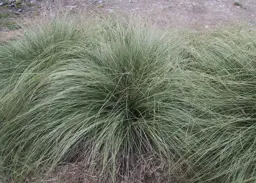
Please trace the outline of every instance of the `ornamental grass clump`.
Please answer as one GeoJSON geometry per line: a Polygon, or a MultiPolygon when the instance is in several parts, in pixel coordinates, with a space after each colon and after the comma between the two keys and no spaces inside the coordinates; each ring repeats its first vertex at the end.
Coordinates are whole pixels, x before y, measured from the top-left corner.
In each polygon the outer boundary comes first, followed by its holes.
{"type": "Polygon", "coordinates": [[[255,30],[241,29],[218,30],[201,34],[171,30],[167,32],[125,19],[98,17],[84,24],[67,21],[55,20],[28,31],[20,39],[0,45],[0,180],[20,182],[28,181],[33,182],[35,177],[51,177],[53,173],[70,164],[83,164],[86,174],[97,175],[98,182],[158,182],[237,183],[256,182],[256,142],[255,138],[256,128],[256,84],[255,80],[256,70],[256,38],[255,30]],[[143,178],[137,174],[150,169],[143,178]]]}
{"type": "Polygon", "coordinates": [[[0,140],[4,171],[12,179],[22,182],[26,177],[47,169],[51,171],[59,165],[64,163],[80,161],[85,158],[89,163],[89,170],[100,170],[103,182],[117,182],[117,175],[129,176],[129,170],[136,166],[136,161],[144,155],[153,157],[161,163],[165,164],[168,170],[177,166],[189,151],[188,146],[190,135],[189,127],[195,118],[188,96],[191,93],[187,90],[190,78],[182,70],[184,64],[180,56],[182,39],[175,34],[171,35],[152,29],[123,21],[106,20],[100,21],[90,26],[77,29],[74,25],[55,21],[44,27],[40,27],[35,31],[29,32],[21,39],[7,44],[0,47],[1,80],[0,101],[0,140]]]}
{"type": "Polygon", "coordinates": [[[191,43],[188,48],[188,53],[187,58],[190,63],[187,67],[188,70],[197,73],[198,77],[197,81],[201,83],[204,81],[203,88],[197,90],[198,94],[202,97],[199,102],[210,112],[207,117],[210,119],[208,123],[200,125],[202,129],[198,134],[198,146],[194,154],[197,163],[201,169],[199,170],[200,174],[198,181],[207,182],[237,183],[256,182],[256,87],[256,35],[254,29],[249,30],[244,28],[242,29],[232,29],[217,31],[199,36],[191,37],[191,43]]]}

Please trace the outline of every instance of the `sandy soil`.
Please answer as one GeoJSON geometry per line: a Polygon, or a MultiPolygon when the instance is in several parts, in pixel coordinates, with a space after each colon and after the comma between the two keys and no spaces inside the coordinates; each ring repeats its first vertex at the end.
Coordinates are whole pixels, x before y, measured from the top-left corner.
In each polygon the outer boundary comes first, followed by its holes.
{"type": "Polygon", "coordinates": [[[51,0],[46,3],[45,1],[42,6],[44,15],[54,16],[57,4],[67,9],[71,9],[74,11],[81,9],[85,11],[96,10],[103,11],[108,13],[123,12],[130,14],[140,14],[151,19],[156,23],[161,26],[185,27],[202,28],[208,28],[225,25],[232,24],[237,22],[246,24],[250,26],[256,26],[256,0],[241,0],[241,2],[230,0],[107,0],[71,0],[73,1],[65,0],[56,0],[53,2],[51,0]]]}
{"type": "MultiPolygon", "coordinates": [[[[146,17],[150,19],[159,26],[166,26],[184,28],[182,27],[197,29],[208,29],[233,24],[240,24],[252,26],[256,26],[256,0],[240,0],[240,2],[232,0],[33,0],[33,6],[27,7],[26,6],[22,7],[22,11],[19,17],[25,18],[26,21],[37,19],[41,19],[44,17],[55,17],[59,10],[78,12],[79,11],[87,12],[92,11],[100,11],[109,14],[119,12],[130,14],[138,14],[146,17]]],[[[5,40],[11,37],[13,30],[3,29],[0,32],[0,40],[5,40]]],[[[8,10],[17,13],[18,8],[13,8],[8,10]]],[[[3,11],[1,7],[0,11],[3,11]]]]}

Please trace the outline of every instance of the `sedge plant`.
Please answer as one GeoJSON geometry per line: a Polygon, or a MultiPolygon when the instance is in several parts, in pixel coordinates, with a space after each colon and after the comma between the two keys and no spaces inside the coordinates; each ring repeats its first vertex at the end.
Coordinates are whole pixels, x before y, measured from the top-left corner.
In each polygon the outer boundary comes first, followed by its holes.
{"type": "Polygon", "coordinates": [[[194,35],[190,37],[190,43],[187,48],[188,52],[185,58],[190,64],[187,65],[187,71],[197,73],[197,82],[201,84],[196,91],[201,96],[198,102],[208,111],[204,117],[208,119],[208,123],[200,125],[202,129],[197,135],[199,140],[194,154],[196,164],[200,167],[199,174],[197,181],[206,182],[239,183],[252,182],[256,182],[256,140],[255,136],[256,128],[256,71],[256,33],[254,28],[238,28],[240,27],[214,31],[201,35],[194,35]]]}
{"type": "Polygon", "coordinates": [[[148,29],[142,25],[128,23],[124,20],[104,19],[88,27],[83,27],[77,30],[77,26],[56,20],[45,27],[40,27],[36,30],[27,32],[23,38],[0,47],[1,80],[0,101],[0,141],[1,147],[0,152],[3,159],[3,166],[6,174],[16,181],[22,182],[27,177],[47,169],[51,171],[63,163],[74,162],[86,159],[89,163],[89,170],[100,172],[100,182],[120,182],[117,175],[128,176],[131,169],[136,166],[136,162],[142,155],[151,156],[168,166],[165,171],[169,171],[180,164],[184,165],[186,154],[190,152],[188,144],[192,130],[193,122],[197,119],[190,100],[188,87],[190,78],[183,70],[184,66],[181,55],[183,47],[182,37],[178,37],[176,32],[171,35],[155,29],[148,29]],[[92,162],[97,162],[97,166],[92,162]]]}
{"type": "Polygon", "coordinates": [[[0,46],[0,160],[2,173],[18,182],[23,182],[28,177],[46,170],[50,172],[63,164],[71,162],[86,161],[89,170],[99,173],[99,182],[121,182],[123,177],[130,177],[141,157],[151,157],[164,167],[164,171],[169,172],[170,182],[178,173],[173,170],[179,166],[185,182],[205,182],[242,183],[255,181],[256,174],[255,127],[256,111],[255,77],[256,41],[255,30],[235,29],[219,30],[205,34],[176,32],[172,30],[167,32],[138,23],[131,22],[126,19],[99,18],[89,24],[83,25],[57,20],[26,32],[21,39],[0,46]],[[191,179],[186,179],[187,173],[191,179]]]}

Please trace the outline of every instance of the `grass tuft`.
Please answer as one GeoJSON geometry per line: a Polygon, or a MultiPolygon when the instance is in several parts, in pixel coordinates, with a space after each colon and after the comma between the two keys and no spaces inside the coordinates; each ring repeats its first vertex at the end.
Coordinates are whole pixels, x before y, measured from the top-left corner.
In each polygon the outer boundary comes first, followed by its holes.
{"type": "Polygon", "coordinates": [[[255,80],[256,72],[256,35],[254,30],[237,28],[217,31],[204,35],[193,38],[193,44],[189,45],[188,58],[190,64],[187,69],[192,71],[198,73],[198,81],[205,81],[201,86],[205,89],[198,88],[198,94],[203,98],[199,101],[206,109],[210,111],[211,115],[206,117],[210,120],[198,134],[199,137],[198,146],[195,153],[196,161],[201,168],[200,172],[202,176],[198,178],[206,182],[216,182],[231,183],[254,182],[256,179],[256,153],[255,148],[256,112],[255,108],[256,104],[256,84],[255,80]]]}
{"type": "MultiPolygon", "coordinates": [[[[13,179],[23,181],[25,177],[37,170],[48,168],[52,170],[62,162],[73,162],[87,158],[89,162],[97,161],[102,166],[101,170],[103,179],[116,181],[116,174],[126,175],[136,165],[136,161],[143,155],[152,155],[170,168],[175,165],[170,163],[178,160],[187,152],[188,128],[194,119],[192,110],[186,110],[190,105],[188,101],[184,101],[184,97],[188,91],[183,90],[182,83],[186,77],[181,71],[179,51],[180,42],[173,37],[140,26],[127,23],[123,20],[117,21],[111,19],[106,22],[100,21],[92,28],[85,28],[79,31],[72,26],[66,23],[55,21],[44,27],[40,27],[34,31],[27,32],[22,40],[5,45],[0,48],[1,77],[1,87],[0,114],[1,123],[0,134],[1,154],[4,159],[4,166],[13,179]]],[[[89,169],[99,169],[91,162],[89,169]]]]}
{"type": "Polygon", "coordinates": [[[24,182],[34,177],[53,172],[60,167],[83,162],[90,173],[98,175],[98,182],[118,182],[138,179],[142,182],[150,181],[148,177],[154,182],[204,182],[241,183],[255,181],[256,175],[255,127],[256,111],[255,77],[256,73],[256,38],[255,30],[237,29],[218,30],[202,34],[187,32],[170,31],[166,32],[148,26],[141,22],[135,23],[128,19],[99,17],[85,24],[63,21],[57,19],[47,24],[40,25],[35,29],[27,31],[20,40],[10,41],[0,47],[0,172],[6,177],[17,182],[24,182]],[[159,172],[166,177],[166,179],[159,176],[159,172]],[[145,173],[147,168],[151,173],[145,173]],[[140,167],[137,162],[142,162],[140,167]]]}

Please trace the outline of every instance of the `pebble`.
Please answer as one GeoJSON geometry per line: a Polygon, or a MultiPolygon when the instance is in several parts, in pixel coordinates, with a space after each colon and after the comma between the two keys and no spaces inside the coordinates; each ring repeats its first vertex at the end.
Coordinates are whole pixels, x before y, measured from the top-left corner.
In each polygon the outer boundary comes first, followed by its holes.
{"type": "Polygon", "coordinates": [[[34,4],[38,1],[36,0],[30,0],[31,5],[32,4],[34,4]]]}
{"type": "Polygon", "coordinates": [[[110,13],[114,13],[114,10],[112,9],[108,9],[109,14],[110,13]]]}
{"type": "Polygon", "coordinates": [[[19,9],[16,11],[21,12],[23,11],[23,9],[19,9]]]}
{"type": "Polygon", "coordinates": [[[90,3],[91,4],[103,4],[105,2],[102,0],[91,0],[90,3]]]}
{"type": "Polygon", "coordinates": [[[3,6],[4,4],[4,2],[0,2],[0,6],[3,6]]]}

